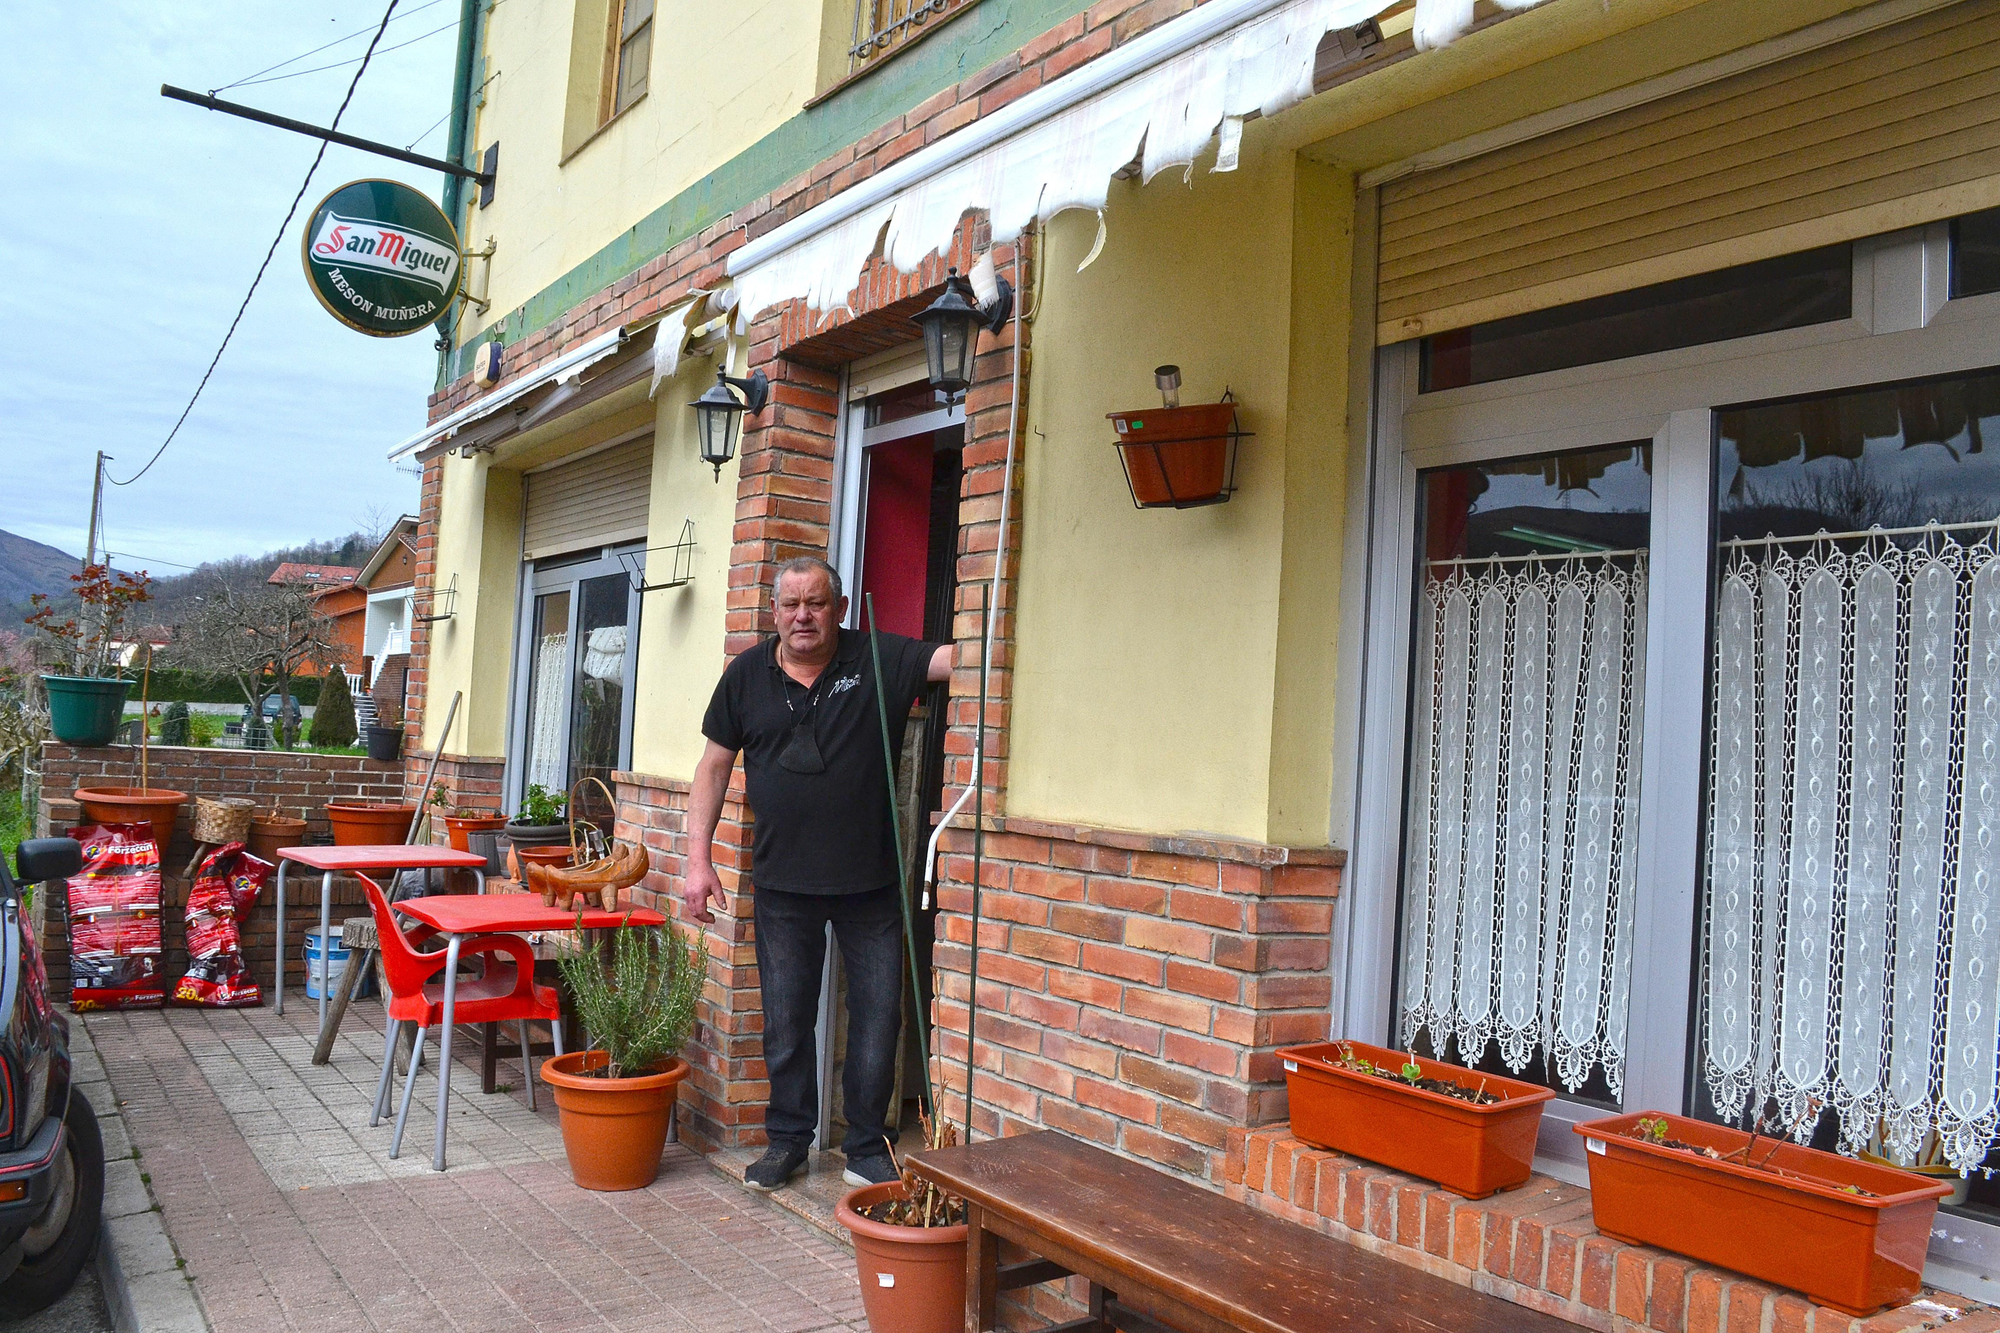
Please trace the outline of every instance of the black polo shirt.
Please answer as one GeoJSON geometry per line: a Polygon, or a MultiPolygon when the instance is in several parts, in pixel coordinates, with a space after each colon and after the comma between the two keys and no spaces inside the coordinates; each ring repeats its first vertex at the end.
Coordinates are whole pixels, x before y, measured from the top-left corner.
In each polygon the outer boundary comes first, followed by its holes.
{"type": "MultiPolygon", "coordinates": [[[[751,881],[756,888],[813,894],[845,894],[896,886],[898,876],[876,690],[868,634],[840,628],[834,657],[810,690],[786,676],[777,661],[775,636],[738,656],[723,672],[704,718],[703,733],[709,740],[743,754],[748,802],[754,815],[751,881]],[[817,773],[797,772],[779,763],[801,718],[808,718],[825,768],[817,773]]],[[[939,645],[885,633],[879,636],[882,672],[889,684],[887,699],[891,752],[900,757],[910,708],[926,687],[929,663],[939,645]]]]}

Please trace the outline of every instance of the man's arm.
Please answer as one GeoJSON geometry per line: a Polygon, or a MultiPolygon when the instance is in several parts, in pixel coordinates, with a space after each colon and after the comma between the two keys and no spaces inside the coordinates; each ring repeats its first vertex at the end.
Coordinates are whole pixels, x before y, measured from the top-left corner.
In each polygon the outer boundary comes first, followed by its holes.
{"type": "Polygon", "coordinates": [[[706,740],[704,753],[697,765],[689,796],[687,870],[682,891],[683,903],[693,921],[708,923],[715,919],[708,907],[727,908],[725,894],[712,864],[712,846],[730,777],[738,753],[712,740],[706,740]]]}
{"type": "Polygon", "coordinates": [[[932,683],[950,680],[952,668],[953,644],[944,644],[937,648],[930,659],[927,671],[927,680],[932,683]]]}

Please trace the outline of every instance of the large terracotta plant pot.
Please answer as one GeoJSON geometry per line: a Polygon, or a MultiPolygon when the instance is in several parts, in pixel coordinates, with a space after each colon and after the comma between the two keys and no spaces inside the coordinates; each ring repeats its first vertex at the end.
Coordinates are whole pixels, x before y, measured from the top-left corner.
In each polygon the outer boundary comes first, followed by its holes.
{"type": "Polygon", "coordinates": [[[836,1219],[852,1233],[865,1311],[873,1333],[955,1333],[966,1326],[966,1225],[922,1228],[878,1223],[861,1215],[861,1210],[902,1196],[905,1186],[899,1181],[862,1187],[850,1193],[837,1204],[836,1219]]]}
{"type": "Polygon", "coordinates": [[[1727,1155],[1745,1148],[1752,1136],[1739,1130],[1658,1113],[1610,1118],[1572,1126],[1586,1141],[1594,1220],[1600,1232],[1619,1240],[1653,1245],[1799,1291],[1813,1300],[1859,1318],[1910,1299],[1918,1292],[1937,1201],[1952,1188],[1904,1171],[1839,1156],[1764,1135],[1756,1141],[1754,1161],[1787,1174],[1630,1138],[1641,1118],[1666,1122],[1666,1138],[1727,1155]]]}
{"type": "Polygon", "coordinates": [[[686,1062],[676,1057],[655,1073],[609,1080],[586,1072],[603,1068],[609,1059],[603,1050],[590,1050],[553,1057],[542,1062],[540,1077],[551,1086],[559,1111],[564,1144],[575,1184],[585,1189],[610,1192],[640,1189],[650,1185],[657,1176],[678,1085],[690,1072],[686,1062]]]}
{"type": "Polygon", "coordinates": [[[1346,1049],[1378,1066],[1401,1070],[1407,1054],[1360,1042],[1314,1044],[1277,1051],[1285,1066],[1293,1136],[1309,1144],[1369,1160],[1437,1183],[1472,1200],[1523,1184],[1530,1176],[1543,1104],[1556,1095],[1548,1088],[1422,1058],[1416,1060],[1424,1076],[1498,1093],[1502,1101],[1479,1105],[1391,1079],[1338,1067],[1346,1049]]]}
{"type": "Polygon", "coordinates": [[[88,821],[105,824],[150,824],[163,861],[171,845],[180,809],[190,799],[187,793],[163,788],[102,787],[80,787],[73,794],[88,821]]]}
{"type": "Polygon", "coordinates": [[[335,845],[400,845],[405,842],[418,808],[412,804],[374,804],[329,802],[326,806],[335,845]]]}
{"type": "Polygon", "coordinates": [[[252,816],[247,846],[250,854],[276,865],[280,848],[304,845],[307,828],[307,820],[259,813],[252,816]]]}
{"type": "Polygon", "coordinates": [[[496,831],[504,827],[508,820],[497,811],[487,814],[446,815],[444,819],[450,847],[464,852],[470,850],[468,843],[469,834],[476,832],[496,831]]]}
{"type": "Polygon", "coordinates": [[[110,745],[123,718],[124,705],[132,682],[121,679],[43,675],[42,680],[49,701],[51,730],[56,739],[66,744],[97,747],[110,745]]]}

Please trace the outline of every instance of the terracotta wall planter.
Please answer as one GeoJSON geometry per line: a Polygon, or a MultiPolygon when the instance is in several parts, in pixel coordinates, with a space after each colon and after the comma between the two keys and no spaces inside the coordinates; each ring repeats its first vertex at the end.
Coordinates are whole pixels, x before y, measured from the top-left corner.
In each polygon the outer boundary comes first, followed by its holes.
{"type": "Polygon", "coordinates": [[[1118,446],[1135,504],[1142,508],[1199,506],[1227,499],[1232,479],[1231,454],[1234,444],[1235,403],[1223,403],[1108,413],[1118,434],[1118,446]]]}
{"type": "MultiPolygon", "coordinates": [[[[1552,1089],[1420,1058],[1423,1075],[1476,1087],[1481,1083],[1504,1099],[1484,1106],[1335,1065],[1342,1056],[1342,1043],[1319,1043],[1277,1051],[1285,1066],[1293,1136],[1305,1142],[1372,1161],[1429,1180],[1467,1198],[1478,1199],[1523,1184],[1530,1174],[1543,1104],[1554,1097],[1552,1089]]],[[[1359,1042],[1344,1044],[1373,1063],[1400,1070],[1406,1054],[1359,1042]]]]}
{"type": "Polygon", "coordinates": [[[864,1307],[873,1333],[958,1333],[966,1324],[966,1225],[926,1228],[898,1226],[876,1222],[860,1215],[860,1210],[903,1195],[904,1185],[899,1181],[859,1188],[842,1199],[836,1209],[837,1220],[852,1233],[864,1307]]]}
{"type": "Polygon", "coordinates": [[[551,1086],[559,1110],[564,1146],[576,1185],[594,1191],[622,1191],[646,1188],[657,1176],[670,1118],[680,1083],[690,1071],[687,1062],[676,1057],[656,1073],[610,1080],[585,1072],[603,1068],[609,1057],[603,1050],[587,1050],[549,1058],[541,1064],[540,1077],[551,1086]]]}
{"type": "Polygon", "coordinates": [[[1669,1138],[1728,1154],[1748,1144],[1750,1134],[1674,1115],[1622,1116],[1572,1126],[1586,1141],[1594,1220],[1600,1232],[1619,1240],[1654,1245],[1801,1292],[1815,1301],[1860,1318],[1917,1295],[1937,1202],[1952,1187],[1909,1173],[1766,1137],[1758,1139],[1756,1159],[1808,1180],[1790,1179],[1737,1162],[1720,1161],[1628,1137],[1642,1117],[1665,1120],[1669,1138]],[[1872,1192],[1875,1198],[1846,1193],[1847,1184],[1872,1192]]]}
{"type": "Polygon", "coordinates": [[[87,821],[106,824],[129,824],[150,823],[163,861],[172,842],[180,809],[190,798],[187,793],[166,788],[102,787],[79,787],[73,793],[87,821]]]}
{"type": "Polygon", "coordinates": [[[335,845],[399,845],[405,842],[418,808],[413,804],[376,804],[329,802],[326,806],[335,845]]]}
{"type": "Polygon", "coordinates": [[[468,837],[471,832],[495,831],[504,827],[508,820],[496,811],[489,815],[446,815],[444,819],[450,846],[456,850],[469,851],[468,837]]]}

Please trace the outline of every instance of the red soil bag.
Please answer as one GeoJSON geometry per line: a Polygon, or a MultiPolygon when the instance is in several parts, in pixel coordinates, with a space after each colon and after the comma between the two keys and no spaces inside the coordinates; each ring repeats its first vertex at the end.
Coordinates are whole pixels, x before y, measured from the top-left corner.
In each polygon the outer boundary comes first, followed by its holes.
{"type": "Polygon", "coordinates": [[[72,1006],[74,1010],[158,1008],[164,1004],[164,980],[161,963],[161,857],[150,824],[81,825],[68,831],[82,846],[83,870],[67,880],[72,1006]]]}
{"type": "Polygon", "coordinates": [[[242,951],[242,927],[274,869],[271,864],[247,852],[242,842],[228,843],[202,860],[184,912],[189,965],[172,995],[176,1005],[223,1008],[261,1006],[261,988],[250,976],[242,951]]]}

